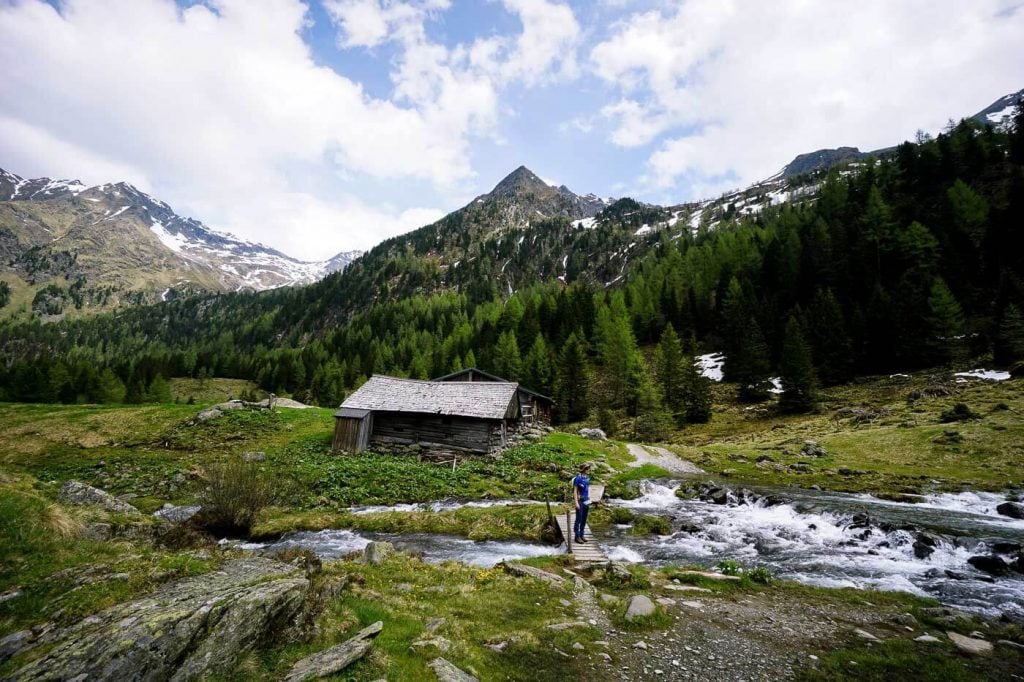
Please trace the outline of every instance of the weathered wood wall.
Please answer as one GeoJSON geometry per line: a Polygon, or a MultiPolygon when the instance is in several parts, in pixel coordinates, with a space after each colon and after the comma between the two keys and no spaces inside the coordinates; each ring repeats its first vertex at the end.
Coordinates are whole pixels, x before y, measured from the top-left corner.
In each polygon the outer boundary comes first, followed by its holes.
{"type": "Polygon", "coordinates": [[[402,444],[425,443],[455,447],[478,452],[486,452],[501,445],[501,421],[409,413],[377,412],[373,416],[371,442],[402,444]]]}
{"type": "Polygon", "coordinates": [[[336,452],[344,452],[357,453],[365,450],[368,445],[373,421],[373,415],[369,414],[363,418],[337,417],[332,448],[336,452]]]}

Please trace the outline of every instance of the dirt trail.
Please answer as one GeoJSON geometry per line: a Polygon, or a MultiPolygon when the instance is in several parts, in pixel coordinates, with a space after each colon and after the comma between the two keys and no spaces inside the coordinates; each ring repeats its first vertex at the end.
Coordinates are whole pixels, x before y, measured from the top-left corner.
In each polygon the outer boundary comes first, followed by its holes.
{"type": "Polygon", "coordinates": [[[701,474],[706,473],[694,464],[679,457],[665,448],[650,445],[646,446],[634,443],[628,443],[627,448],[630,454],[635,457],[635,462],[628,463],[630,467],[638,467],[644,464],[650,464],[658,466],[673,474],[701,474]]]}

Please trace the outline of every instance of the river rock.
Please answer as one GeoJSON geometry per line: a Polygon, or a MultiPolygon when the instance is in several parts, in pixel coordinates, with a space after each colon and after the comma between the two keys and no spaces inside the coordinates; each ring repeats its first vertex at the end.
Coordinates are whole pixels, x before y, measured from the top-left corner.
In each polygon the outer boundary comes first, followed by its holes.
{"type": "Polygon", "coordinates": [[[604,431],[599,428],[581,428],[579,431],[579,435],[592,440],[605,441],[607,437],[604,431]]]}
{"type": "Polygon", "coordinates": [[[997,576],[1002,576],[1007,574],[1009,569],[1007,562],[1000,557],[995,555],[981,555],[977,556],[973,556],[968,559],[968,563],[978,570],[997,576]]]}
{"type": "Polygon", "coordinates": [[[434,671],[439,682],[480,682],[477,678],[463,671],[445,659],[440,657],[434,659],[428,664],[434,671]]]}
{"type": "Polygon", "coordinates": [[[79,506],[99,506],[111,512],[135,515],[142,514],[139,510],[133,506],[116,498],[108,492],[88,485],[79,481],[72,480],[65,483],[60,489],[59,498],[63,503],[79,506]]]}
{"type": "Polygon", "coordinates": [[[176,506],[168,503],[164,505],[161,509],[153,513],[153,516],[175,524],[182,524],[187,522],[201,510],[201,506],[176,506]]]}
{"type": "Polygon", "coordinates": [[[868,641],[879,641],[877,636],[862,629],[855,629],[854,634],[859,637],[868,641]]]}
{"type": "Polygon", "coordinates": [[[941,640],[931,635],[926,634],[918,637],[914,638],[914,641],[921,643],[939,643],[941,640]]]}
{"type": "Polygon", "coordinates": [[[1011,541],[994,541],[991,546],[993,552],[1000,554],[1012,554],[1022,550],[1022,546],[1020,543],[1011,541]]]}
{"type": "Polygon", "coordinates": [[[393,544],[389,542],[371,541],[364,549],[363,558],[364,562],[372,565],[379,565],[394,553],[395,549],[393,544]]]}
{"type": "Polygon", "coordinates": [[[284,678],[284,682],[303,682],[307,680],[320,679],[334,675],[341,671],[367,654],[372,647],[372,639],[383,630],[383,621],[378,621],[362,630],[345,642],[302,659],[295,664],[284,678]]]}
{"type": "Polygon", "coordinates": [[[993,649],[992,644],[984,640],[965,636],[951,631],[946,633],[946,635],[958,650],[969,655],[987,655],[991,653],[993,649]]]}
{"type": "Polygon", "coordinates": [[[1008,502],[1010,501],[999,504],[996,508],[996,510],[999,514],[1016,519],[1024,519],[1024,505],[1014,502],[1008,502]]]}
{"type": "Polygon", "coordinates": [[[625,616],[626,620],[631,621],[635,620],[639,618],[653,615],[656,611],[656,607],[649,597],[642,595],[634,595],[629,599],[625,616]]]}
{"type": "Polygon", "coordinates": [[[173,682],[230,675],[239,657],[272,633],[279,638],[279,629],[293,623],[301,614],[310,583],[296,567],[260,557],[228,561],[217,571],[168,584],[145,597],[109,608],[53,635],[54,645],[46,654],[15,673],[14,678],[25,681],[65,679],[165,679],[173,682]]]}

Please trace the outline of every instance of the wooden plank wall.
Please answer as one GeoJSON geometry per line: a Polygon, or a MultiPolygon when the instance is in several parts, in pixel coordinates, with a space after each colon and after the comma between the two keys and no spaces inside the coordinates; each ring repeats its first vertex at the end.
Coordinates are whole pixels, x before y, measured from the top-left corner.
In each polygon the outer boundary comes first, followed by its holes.
{"type": "MultiPolygon", "coordinates": [[[[460,417],[443,417],[439,415],[428,415],[404,413],[378,412],[374,414],[371,441],[386,443],[410,444],[423,442],[456,447],[486,453],[492,445],[492,426],[490,421],[460,417]]],[[[500,443],[500,429],[498,437],[500,443]]]]}

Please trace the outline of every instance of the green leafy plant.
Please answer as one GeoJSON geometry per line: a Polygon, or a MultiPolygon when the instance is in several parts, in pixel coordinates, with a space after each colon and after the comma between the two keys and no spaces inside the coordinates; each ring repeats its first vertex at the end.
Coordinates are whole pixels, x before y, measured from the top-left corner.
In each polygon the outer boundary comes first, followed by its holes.
{"type": "Polygon", "coordinates": [[[719,562],[717,566],[718,570],[724,575],[731,576],[737,576],[742,573],[742,569],[736,560],[727,559],[719,562]]]}
{"type": "Polygon", "coordinates": [[[764,585],[769,585],[774,582],[775,578],[771,571],[766,567],[760,565],[749,570],[746,575],[752,582],[764,585]]]}

